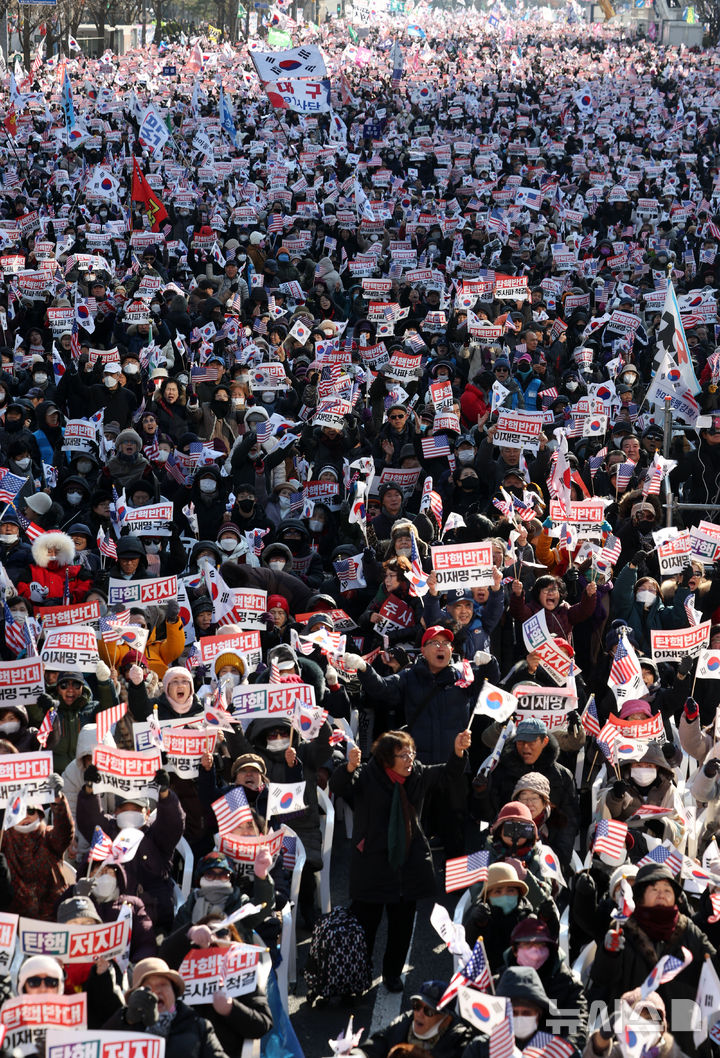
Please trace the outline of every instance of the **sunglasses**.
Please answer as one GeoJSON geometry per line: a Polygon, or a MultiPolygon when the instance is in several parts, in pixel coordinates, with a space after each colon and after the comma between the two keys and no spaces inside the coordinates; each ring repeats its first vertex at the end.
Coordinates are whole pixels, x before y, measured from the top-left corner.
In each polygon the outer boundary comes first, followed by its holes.
{"type": "Polygon", "coordinates": [[[438,1011],[419,1000],[416,999],[411,1001],[411,1007],[414,1012],[418,1012],[422,1011],[426,1017],[434,1017],[438,1011]]]}
{"type": "Polygon", "coordinates": [[[43,986],[48,987],[57,987],[61,983],[59,979],[47,976],[34,976],[27,978],[26,985],[35,988],[43,986]]]}
{"type": "Polygon", "coordinates": [[[390,419],[404,419],[405,415],[401,413],[397,414],[394,414],[387,417],[390,419]]]}

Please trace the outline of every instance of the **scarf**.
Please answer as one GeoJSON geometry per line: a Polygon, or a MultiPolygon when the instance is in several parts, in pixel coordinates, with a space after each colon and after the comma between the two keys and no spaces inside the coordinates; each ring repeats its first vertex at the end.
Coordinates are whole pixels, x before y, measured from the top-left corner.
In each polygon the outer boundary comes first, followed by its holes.
{"type": "Polygon", "coordinates": [[[166,1038],[169,1034],[176,1012],[175,1008],[171,1011],[165,1011],[159,1014],[157,1022],[147,1028],[148,1033],[166,1038]]]}
{"type": "Polygon", "coordinates": [[[635,908],[633,915],[638,925],[647,935],[652,940],[669,940],[676,926],[679,915],[678,907],[648,907],[640,906],[635,908]]]}
{"type": "Polygon", "coordinates": [[[406,862],[412,837],[412,826],[411,807],[408,801],[404,786],[406,778],[386,767],[385,771],[393,786],[393,791],[388,824],[388,861],[392,870],[399,870],[406,862]]]}

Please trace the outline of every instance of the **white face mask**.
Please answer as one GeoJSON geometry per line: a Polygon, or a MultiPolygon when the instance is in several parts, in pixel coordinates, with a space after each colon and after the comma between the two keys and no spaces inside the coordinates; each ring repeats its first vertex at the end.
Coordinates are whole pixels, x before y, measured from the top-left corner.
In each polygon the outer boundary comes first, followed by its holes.
{"type": "Polygon", "coordinates": [[[19,538],[19,534],[7,534],[0,537],[0,542],[6,546],[10,546],[16,543],[19,538]]]}
{"type": "Polygon", "coordinates": [[[155,458],[157,462],[164,463],[168,458],[170,453],[166,450],[160,449],[155,458]]]}
{"type": "Polygon", "coordinates": [[[212,479],[206,478],[202,478],[199,483],[199,488],[201,492],[208,494],[212,493],[216,491],[216,482],[212,479]]]}
{"type": "Polygon", "coordinates": [[[199,882],[199,887],[203,895],[208,899],[210,903],[221,903],[232,892],[232,883],[229,879],[220,881],[215,879],[210,879],[203,876],[199,882]]]}
{"type": "Polygon", "coordinates": [[[106,376],[103,381],[106,387],[110,389],[115,388],[118,384],[115,376],[106,376]]]}
{"type": "Polygon", "coordinates": [[[413,1034],[417,1039],[424,1040],[428,1040],[433,1038],[438,1035],[442,1021],[439,1021],[423,1033],[418,1032],[416,1028],[413,1025],[413,1034]]]}
{"type": "Polygon", "coordinates": [[[138,373],[139,369],[139,365],[132,363],[125,363],[123,370],[126,375],[134,375],[138,373]]]}
{"type": "Polygon", "coordinates": [[[273,560],[268,563],[270,569],[276,571],[284,571],[285,567],[285,560],[273,560]]]}
{"type": "Polygon", "coordinates": [[[15,460],[17,467],[24,470],[29,468],[31,464],[31,457],[25,457],[20,459],[15,460]]]}
{"type": "Polygon", "coordinates": [[[281,495],[278,498],[278,506],[283,510],[288,510],[291,504],[291,500],[289,496],[281,495]]]}
{"type": "Polygon", "coordinates": [[[214,557],[208,556],[203,556],[198,560],[197,564],[199,569],[212,568],[216,568],[217,563],[214,557]]]}
{"type": "Polygon", "coordinates": [[[95,879],[92,886],[92,895],[101,903],[108,902],[119,897],[119,888],[114,873],[108,873],[100,876],[95,879]]]}
{"type": "Polygon", "coordinates": [[[232,538],[225,538],[219,541],[219,546],[224,552],[229,553],[235,550],[236,545],[236,541],[232,538]]]}
{"type": "Polygon", "coordinates": [[[34,376],[34,382],[37,384],[42,384],[47,382],[48,378],[47,374],[43,373],[36,373],[34,376]]]}
{"type": "Polygon", "coordinates": [[[290,745],[290,739],[283,737],[281,738],[277,738],[267,741],[267,746],[268,750],[280,752],[286,750],[290,745]]]}
{"type": "Polygon", "coordinates": [[[656,777],[657,772],[656,768],[638,765],[632,767],[630,772],[632,780],[639,786],[646,787],[652,784],[656,777]]]}
{"type": "Polygon", "coordinates": [[[82,494],[76,492],[72,492],[67,494],[67,499],[70,504],[74,506],[79,505],[82,499],[82,494]]]}
{"type": "Polygon", "coordinates": [[[651,606],[654,602],[656,598],[656,593],[651,590],[646,589],[637,590],[635,597],[638,602],[644,606],[651,606]]]}
{"type": "Polygon", "coordinates": [[[466,450],[461,452],[457,452],[458,461],[462,464],[466,465],[472,463],[474,458],[474,454],[472,450],[466,450]]]}
{"type": "Polygon", "coordinates": [[[324,522],[316,519],[312,519],[308,521],[309,527],[312,532],[321,532],[324,527],[324,522]]]}
{"type": "Polygon", "coordinates": [[[32,822],[27,824],[18,824],[13,828],[17,831],[21,833],[30,833],[38,829],[40,825],[40,819],[37,819],[32,822]]]}
{"type": "Polygon", "coordinates": [[[146,553],[151,554],[160,554],[160,544],[158,543],[148,542],[146,545],[146,553]]]}
{"type": "Polygon", "coordinates": [[[411,553],[411,548],[397,548],[397,546],[395,550],[397,556],[402,557],[410,557],[411,553]]]}
{"type": "Polygon", "coordinates": [[[515,1038],[526,1039],[534,1035],[538,1027],[538,1017],[525,1015],[523,1016],[517,1016],[513,1015],[513,1029],[515,1038]]]}
{"type": "Polygon", "coordinates": [[[77,465],[78,472],[84,474],[89,472],[93,469],[93,464],[87,460],[80,460],[77,465]]]}
{"type": "Polygon", "coordinates": [[[574,392],[578,387],[577,381],[571,380],[566,383],[566,389],[570,392],[574,392]]]}
{"type": "Polygon", "coordinates": [[[265,391],[262,395],[262,402],[267,404],[274,403],[275,395],[273,391],[265,391]]]}
{"type": "Polygon", "coordinates": [[[116,820],[120,829],[133,828],[141,829],[145,822],[144,812],[132,810],[126,810],[116,814],[116,820]]]}
{"type": "Polygon", "coordinates": [[[17,733],[20,729],[20,723],[18,720],[14,720],[0,723],[0,734],[4,735],[17,733]]]}
{"type": "Polygon", "coordinates": [[[21,625],[24,625],[26,621],[28,616],[25,610],[18,610],[16,611],[11,611],[13,619],[13,621],[21,625]]]}

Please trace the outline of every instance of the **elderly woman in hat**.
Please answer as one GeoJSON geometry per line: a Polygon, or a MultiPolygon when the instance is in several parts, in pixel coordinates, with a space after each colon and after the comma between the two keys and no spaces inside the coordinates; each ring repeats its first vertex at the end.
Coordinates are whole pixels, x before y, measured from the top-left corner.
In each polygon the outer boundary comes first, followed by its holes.
{"type": "Polygon", "coordinates": [[[438,1010],[438,1005],[448,986],[444,981],[428,980],[421,984],[418,991],[410,997],[410,1010],[402,1013],[385,1027],[377,1031],[358,1048],[351,1051],[350,1055],[362,1055],[366,1058],[388,1058],[392,1055],[432,1054],[438,1058],[461,1058],[474,1033],[470,1027],[452,1013],[452,1004],[438,1010]],[[406,1049],[400,1045],[408,1045],[406,1049]]]}
{"type": "MultiPolygon", "coordinates": [[[[655,1054],[659,1058],[685,1058],[684,1053],[668,1030],[666,1006],[664,1001],[657,991],[653,991],[643,998],[639,987],[622,994],[621,1000],[627,1012],[628,1021],[637,1037],[642,1040],[645,1054],[655,1054]]],[[[583,1058],[621,1058],[623,1051],[615,1034],[610,1026],[600,1026],[589,1038],[583,1053],[583,1058]]]]}
{"type": "Polygon", "coordinates": [[[196,1013],[194,1008],[183,1003],[181,998],[185,990],[183,978],[162,959],[153,956],[135,964],[132,976],[132,985],[125,1005],[114,1013],[106,1023],[104,1029],[149,1033],[165,1038],[165,1058],[228,1058],[213,1027],[207,1019],[196,1013]]]}
{"type": "Polygon", "coordinates": [[[491,972],[498,972],[503,962],[503,956],[510,943],[511,934],[518,923],[533,912],[533,904],[527,899],[528,885],[519,877],[514,864],[501,861],[488,866],[487,878],[477,893],[463,921],[467,943],[472,948],[481,934],[491,972]]]}

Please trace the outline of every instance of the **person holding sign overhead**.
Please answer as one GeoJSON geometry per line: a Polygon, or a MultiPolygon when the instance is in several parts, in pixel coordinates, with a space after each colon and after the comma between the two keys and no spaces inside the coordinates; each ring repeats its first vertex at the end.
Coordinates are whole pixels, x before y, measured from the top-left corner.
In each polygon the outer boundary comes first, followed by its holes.
{"type": "Polygon", "coordinates": [[[64,855],[73,840],[74,825],[60,775],[54,773],[47,779],[54,799],[52,803],[52,824],[46,823],[46,809],[38,803],[27,804],[25,816],[4,832],[3,851],[10,872],[13,894],[10,912],[52,922],[56,904],[67,885],[61,870],[64,855]]]}

